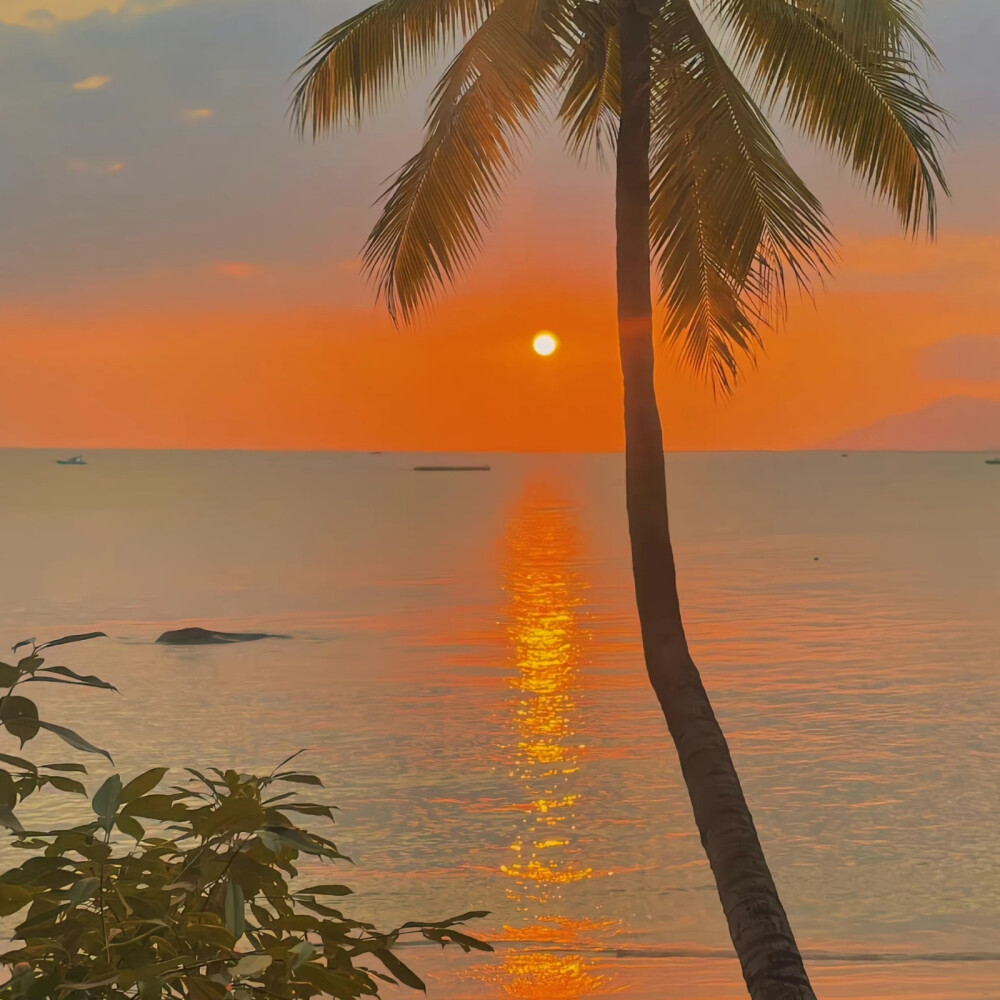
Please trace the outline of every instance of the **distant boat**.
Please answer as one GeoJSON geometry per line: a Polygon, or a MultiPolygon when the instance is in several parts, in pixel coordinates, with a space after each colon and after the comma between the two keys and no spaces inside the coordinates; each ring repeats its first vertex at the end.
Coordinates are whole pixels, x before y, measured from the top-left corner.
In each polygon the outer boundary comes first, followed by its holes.
{"type": "Polygon", "coordinates": [[[470,465],[468,466],[419,466],[413,467],[413,471],[424,472],[451,472],[474,471],[490,471],[490,466],[486,465],[474,466],[470,465]]]}
{"type": "Polygon", "coordinates": [[[841,455],[840,457],[844,458],[849,457],[848,454],[849,453],[841,453],[841,455]]]}
{"type": "Polygon", "coordinates": [[[989,459],[985,460],[985,464],[992,465],[1000,465],[1000,458],[989,459]]]}
{"type": "Polygon", "coordinates": [[[87,464],[82,455],[78,455],[65,459],[57,459],[55,463],[62,465],[73,465],[78,466],[87,464]]]}

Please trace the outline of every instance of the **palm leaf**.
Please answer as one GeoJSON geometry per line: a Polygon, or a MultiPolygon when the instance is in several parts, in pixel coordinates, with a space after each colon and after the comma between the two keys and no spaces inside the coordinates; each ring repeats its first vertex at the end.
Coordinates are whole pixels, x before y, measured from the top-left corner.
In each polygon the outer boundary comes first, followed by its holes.
{"type": "Polygon", "coordinates": [[[303,132],[310,128],[314,137],[348,120],[360,121],[363,116],[378,109],[409,75],[426,68],[448,45],[472,31],[490,12],[492,0],[381,0],[324,34],[302,60],[294,75],[298,77],[291,103],[291,116],[296,129],[303,132]]]}
{"type": "Polygon", "coordinates": [[[558,115],[563,126],[569,148],[576,155],[583,157],[593,148],[601,160],[605,150],[614,151],[621,108],[620,53],[616,9],[606,4],[585,0],[576,6],[572,19],[573,35],[567,42],[569,56],[559,84],[564,96],[558,115]]]}
{"type": "Polygon", "coordinates": [[[807,4],[799,2],[795,5],[809,10],[843,36],[845,43],[854,51],[891,49],[895,51],[922,55],[934,65],[938,65],[936,54],[922,25],[924,4],[919,0],[812,0],[807,4]]]}
{"type": "Polygon", "coordinates": [[[834,242],[819,202],[789,164],[764,116],[718,51],[688,0],[672,0],[653,24],[653,80],[651,136],[651,241],[666,310],[664,335],[679,344],[682,358],[720,390],[729,392],[738,376],[741,360],[752,358],[760,340],[758,326],[774,322],[785,312],[786,274],[801,285],[827,270],[834,242]]]}
{"type": "Polygon", "coordinates": [[[446,281],[452,281],[466,267],[481,245],[481,230],[487,225],[508,173],[515,166],[528,124],[537,113],[564,53],[545,26],[540,0],[501,0],[452,62],[433,93],[424,144],[388,185],[380,216],[363,250],[365,269],[373,278],[394,319],[409,321],[446,281]]]}
{"type": "Polygon", "coordinates": [[[709,7],[732,33],[739,53],[739,67],[749,71],[762,98],[780,109],[787,121],[838,154],[879,198],[890,203],[908,230],[915,232],[925,224],[931,235],[935,231],[937,191],[948,192],[937,148],[947,132],[945,112],[932,101],[914,58],[913,47],[931,52],[915,21],[916,5],[908,0],[714,0],[709,0],[709,7]]]}

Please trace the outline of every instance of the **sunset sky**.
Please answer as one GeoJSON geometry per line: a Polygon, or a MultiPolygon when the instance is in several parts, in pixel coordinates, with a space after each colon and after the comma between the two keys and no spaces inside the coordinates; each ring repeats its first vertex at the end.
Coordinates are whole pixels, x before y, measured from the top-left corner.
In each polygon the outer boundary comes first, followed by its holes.
{"type": "MultiPolygon", "coordinates": [[[[361,132],[348,131],[314,145],[292,135],[285,114],[291,69],[318,34],[362,6],[342,0],[0,0],[0,336],[4,376],[0,446],[444,450],[613,450],[622,446],[620,385],[614,326],[611,176],[595,167],[581,168],[561,152],[556,135],[540,140],[509,192],[480,262],[416,329],[396,331],[358,272],[357,260],[383,180],[417,147],[426,82],[361,132]],[[531,337],[541,328],[556,332],[562,348],[549,359],[531,353],[531,337]]],[[[886,211],[873,205],[814,150],[795,146],[792,157],[825,200],[842,245],[841,264],[814,301],[795,302],[789,321],[731,400],[719,402],[663,349],[659,383],[668,449],[789,449],[822,446],[851,431],[958,396],[989,401],[973,410],[1000,425],[1000,69],[996,56],[1000,11],[998,0],[928,0],[928,23],[946,71],[934,77],[935,96],[954,113],[954,147],[945,154],[955,198],[942,209],[940,241],[907,243],[886,211]]]]}

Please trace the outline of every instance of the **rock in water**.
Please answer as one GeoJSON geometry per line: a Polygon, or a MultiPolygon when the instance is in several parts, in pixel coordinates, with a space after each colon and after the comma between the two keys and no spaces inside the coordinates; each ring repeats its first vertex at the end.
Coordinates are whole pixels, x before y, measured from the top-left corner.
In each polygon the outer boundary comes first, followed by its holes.
{"type": "Polygon", "coordinates": [[[155,641],[160,644],[186,645],[221,644],[252,641],[270,638],[286,638],[281,636],[264,633],[230,633],[196,627],[189,627],[165,632],[155,641]]]}

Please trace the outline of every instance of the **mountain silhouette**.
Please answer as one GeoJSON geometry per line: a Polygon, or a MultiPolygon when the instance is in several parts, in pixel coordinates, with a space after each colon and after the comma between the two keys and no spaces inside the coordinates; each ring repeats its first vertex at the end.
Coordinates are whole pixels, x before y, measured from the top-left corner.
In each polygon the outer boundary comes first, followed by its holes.
{"type": "Polygon", "coordinates": [[[956,396],[941,400],[919,410],[891,416],[848,432],[819,446],[823,448],[849,450],[984,451],[1000,450],[1000,400],[956,396]]]}

